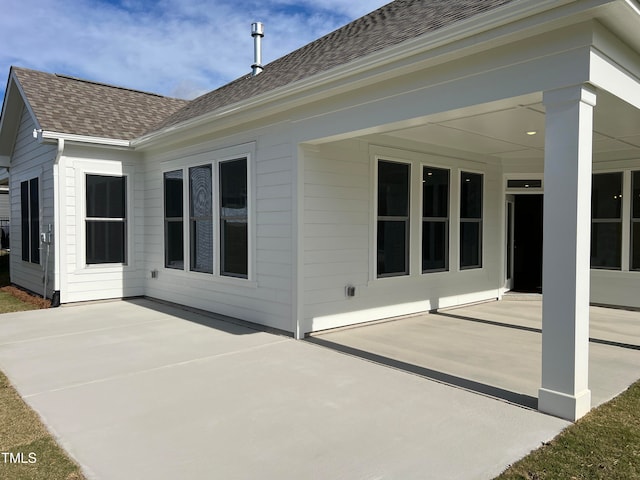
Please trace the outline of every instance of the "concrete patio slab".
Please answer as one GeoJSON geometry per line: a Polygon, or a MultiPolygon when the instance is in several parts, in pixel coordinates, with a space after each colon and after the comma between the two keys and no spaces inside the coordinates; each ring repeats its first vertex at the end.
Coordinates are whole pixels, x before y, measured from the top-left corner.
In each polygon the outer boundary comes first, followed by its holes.
{"type": "Polygon", "coordinates": [[[237,479],[326,479],[488,479],[557,433],[569,423],[537,412],[346,355],[316,345],[235,325],[147,300],[102,303],[0,316],[0,367],[92,479],[191,479],[214,478],[237,479]]]}
{"type": "MultiPolygon", "coordinates": [[[[451,309],[433,314],[424,314],[366,326],[329,332],[315,336],[312,341],[347,353],[445,382],[535,408],[541,375],[541,301],[495,301],[486,303],[451,309]]],[[[640,312],[598,307],[590,307],[590,386],[594,407],[619,394],[640,377],[640,312]]]]}

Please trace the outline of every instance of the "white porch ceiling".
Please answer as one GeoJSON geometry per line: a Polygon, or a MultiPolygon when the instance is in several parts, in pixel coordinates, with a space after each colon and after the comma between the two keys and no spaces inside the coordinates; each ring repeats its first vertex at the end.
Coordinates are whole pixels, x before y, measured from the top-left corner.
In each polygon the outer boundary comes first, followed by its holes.
{"type": "MultiPolygon", "coordinates": [[[[416,142],[452,148],[477,154],[489,155],[503,159],[544,158],[545,109],[541,102],[531,103],[516,103],[506,108],[503,103],[497,108],[489,106],[479,113],[476,106],[473,112],[462,110],[428,118],[424,124],[386,132],[386,135],[416,142]],[[538,132],[534,135],[528,135],[527,132],[538,132]]],[[[599,92],[594,119],[594,156],[606,160],[640,158],[640,111],[606,92],[599,92]]]]}

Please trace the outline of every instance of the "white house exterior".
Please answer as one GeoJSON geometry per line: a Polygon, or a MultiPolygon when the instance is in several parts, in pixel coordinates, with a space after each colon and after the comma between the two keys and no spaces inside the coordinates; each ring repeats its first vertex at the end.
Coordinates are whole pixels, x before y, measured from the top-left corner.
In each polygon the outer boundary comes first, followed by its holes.
{"type": "Polygon", "coordinates": [[[510,0],[478,2],[397,1],[271,64],[260,75],[244,77],[190,103],[14,67],[10,73],[0,126],[0,159],[11,171],[12,282],[65,303],[143,295],[223,314],[292,333],[297,338],[314,331],[496,298],[526,278],[533,290],[544,284],[542,376],[539,409],[572,420],[589,411],[588,366],[589,303],[640,308],[640,99],[640,6],[633,0],[510,0]],[[518,254],[513,242],[538,217],[543,226],[534,224],[518,254]],[[127,94],[135,112],[113,101],[127,94]]]}

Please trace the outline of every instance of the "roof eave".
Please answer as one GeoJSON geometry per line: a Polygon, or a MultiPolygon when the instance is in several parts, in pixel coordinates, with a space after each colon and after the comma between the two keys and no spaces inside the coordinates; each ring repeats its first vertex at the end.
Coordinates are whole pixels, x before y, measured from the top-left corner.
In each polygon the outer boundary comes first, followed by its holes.
{"type": "Polygon", "coordinates": [[[5,142],[14,142],[17,131],[23,106],[26,107],[36,126],[36,128],[40,128],[39,121],[29,103],[26,95],[15,72],[12,67],[8,80],[1,112],[0,115],[0,153],[8,155],[11,152],[6,147],[9,145],[5,142]],[[7,123],[12,121],[12,125],[7,123]]]}
{"type": "MultiPolygon", "coordinates": [[[[574,2],[576,0],[521,0],[456,23],[452,25],[373,53],[327,71],[223,107],[177,124],[144,135],[131,141],[131,147],[136,148],[150,146],[161,141],[168,135],[181,133],[208,123],[226,118],[275,102],[280,102],[287,98],[294,97],[306,91],[328,85],[334,82],[348,78],[356,73],[361,74],[365,71],[380,67],[422,53],[513,22],[574,2]]],[[[615,0],[595,0],[589,3],[610,3],[615,0]]]]}
{"type": "Polygon", "coordinates": [[[34,137],[40,142],[64,140],[66,142],[78,144],[107,147],[131,148],[131,141],[129,140],[90,136],[64,133],[50,131],[46,131],[39,129],[34,129],[34,137]]]}

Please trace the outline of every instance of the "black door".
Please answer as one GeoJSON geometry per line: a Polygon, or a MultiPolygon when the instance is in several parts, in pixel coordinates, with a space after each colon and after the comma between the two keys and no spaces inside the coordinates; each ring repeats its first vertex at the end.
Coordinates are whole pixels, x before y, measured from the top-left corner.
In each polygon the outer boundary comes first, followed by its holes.
{"type": "Polygon", "coordinates": [[[542,292],[542,255],[543,233],[543,194],[534,195],[515,195],[514,241],[514,290],[525,292],[542,292]]]}

